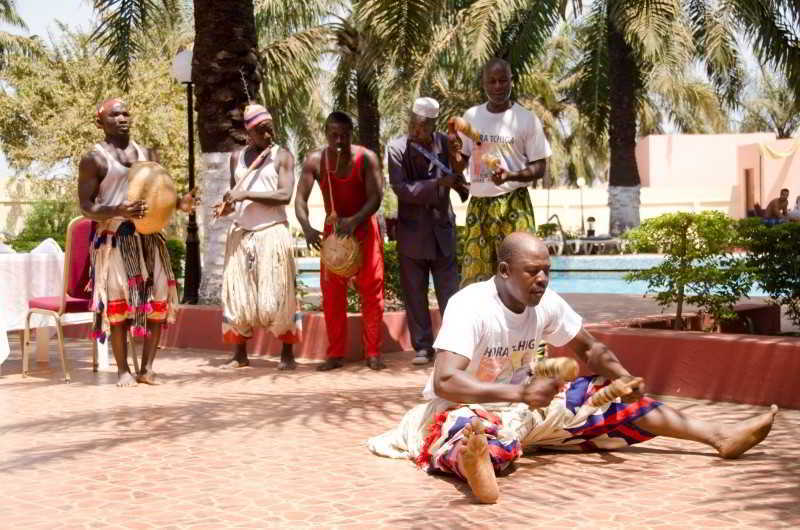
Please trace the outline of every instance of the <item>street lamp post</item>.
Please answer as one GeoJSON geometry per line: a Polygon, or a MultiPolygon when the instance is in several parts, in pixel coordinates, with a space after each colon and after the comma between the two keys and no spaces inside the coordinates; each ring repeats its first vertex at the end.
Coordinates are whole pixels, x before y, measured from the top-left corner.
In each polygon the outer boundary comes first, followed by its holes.
{"type": "Polygon", "coordinates": [[[582,195],[582,191],[586,183],[585,179],[582,177],[577,178],[577,185],[579,189],[580,203],[581,230],[581,235],[586,235],[584,224],[584,215],[582,195]]]}
{"type": "MultiPolygon", "coordinates": [[[[189,215],[187,227],[183,298],[182,303],[187,304],[197,304],[201,273],[199,246],[198,227],[196,220],[196,215],[193,210],[189,215]]],[[[193,120],[193,85],[191,77],[192,67],[192,50],[183,50],[177,54],[173,61],[172,68],[173,77],[179,82],[186,85],[187,101],[188,156],[188,185],[190,190],[195,189],[194,168],[194,143],[193,120]]]]}

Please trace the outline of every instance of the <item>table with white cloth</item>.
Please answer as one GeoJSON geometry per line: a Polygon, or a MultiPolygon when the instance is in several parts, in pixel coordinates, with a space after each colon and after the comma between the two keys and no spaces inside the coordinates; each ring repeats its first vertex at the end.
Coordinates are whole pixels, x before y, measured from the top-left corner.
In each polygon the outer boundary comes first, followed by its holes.
{"type": "MultiPolygon", "coordinates": [[[[29,298],[61,295],[63,287],[63,277],[64,257],[63,253],[51,253],[0,253],[0,328],[0,365],[7,359],[9,350],[7,333],[24,330],[29,298]]],[[[53,319],[42,315],[34,314],[31,318],[31,328],[36,328],[36,360],[40,362],[48,362],[48,343],[51,332],[55,331],[55,323],[53,319]]],[[[62,320],[65,324],[91,321],[91,312],[64,316],[62,320]]],[[[101,366],[108,365],[107,351],[97,352],[101,366]]]]}

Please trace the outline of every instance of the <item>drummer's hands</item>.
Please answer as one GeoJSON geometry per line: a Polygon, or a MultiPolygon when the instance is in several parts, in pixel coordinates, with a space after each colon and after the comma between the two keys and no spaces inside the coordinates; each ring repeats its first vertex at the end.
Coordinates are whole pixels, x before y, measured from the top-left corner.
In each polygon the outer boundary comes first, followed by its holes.
{"type": "Polygon", "coordinates": [[[226,202],[232,202],[230,203],[236,202],[247,199],[247,190],[229,190],[225,195],[223,199],[226,202]]]}
{"type": "Polygon", "coordinates": [[[195,206],[195,194],[196,190],[194,189],[185,194],[179,199],[178,204],[178,209],[187,213],[189,213],[194,210],[195,206]]]}
{"type": "Polygon", "coordinates": [[[621,381],[632,391],[621,398],[623,402],[628,403],[636,402],[637,401],[645,396],[645,386],[644,379],[640,377],[636,377],[629,375],[625,375],[616,378],[615,380],[621,381]]]}
{"type": "Polygon", "coordinates": [[[556,379],[545,377],[536,377],[530,382],[522,385],[519,401],[523,402],[534,408],[544,407],[548,405],[560,390],[560,382],[556,379]]]}
{"type": "Polygon", "coordinates": [[[118,208],[118,215],[127,219],[142,219],[147,213],[148,208],[145,200],[139,200],[137,201],[124,201],[118,208]]]}
{"type": "Polygon", "coordinates": [[[215,217],[221,217],[226,216],[233,212],[235,208],[233,203],[224,201],[216,204],[213,207],[215,217]]]}
{"type": "Polygon", "coordinates": [[[491,179],[495,185],[500,185],[502,184],[510,179],[510,175],[508,171],[501,167],[492,172],[491,179]]]}
{"type": "Polygon", "coordinates": [[[303,229],[305,239],[308,247],[316,250],[320,250],[321,246],[322,237],[322,233],[311,227],[303,229]]]}
{"type": "Polygon", "coordinates": [[[337,234],[340,236],[351,236],[355,231],[358,226],[359,222],[358,218],[355,216],[348,217],[339,218],[335,226],[337,234]]]}

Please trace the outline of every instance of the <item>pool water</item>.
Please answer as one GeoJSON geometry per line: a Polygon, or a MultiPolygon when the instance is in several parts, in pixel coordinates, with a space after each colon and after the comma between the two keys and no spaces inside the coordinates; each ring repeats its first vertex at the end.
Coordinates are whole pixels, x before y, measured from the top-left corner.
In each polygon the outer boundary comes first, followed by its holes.
{"type": "MultiPolygon", "coordinates": [[[[628,282],[623,279],[624,274],[629,271],[649,268],[663,262],[663,257],[659,255],[635,255],[627,256],[614,255],[610,256],[557,256],[552,258],[550,288],[559,293],[579,293],[642,294],[646,292],[647,282],[641,281],[628,282]]],[[[315,258],[298,258],[298,279],[309,290],[319,290],[319,261],[315,258]]],[[[749,293],[751,297],[768,296],[754,284],[749,293]]]]}

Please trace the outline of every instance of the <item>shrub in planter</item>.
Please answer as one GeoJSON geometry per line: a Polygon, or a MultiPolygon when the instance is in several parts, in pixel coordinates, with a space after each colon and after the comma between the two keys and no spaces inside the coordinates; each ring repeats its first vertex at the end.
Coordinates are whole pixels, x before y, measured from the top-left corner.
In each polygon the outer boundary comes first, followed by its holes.
{"type": "MultiPolygon", "coordinates": [[[[388,311],[400,310],[404,309],[402,298],[402,289],[400,281],[400,270],[398,257],[395,241],[384,242],[384,294],[385,310],[388,311]]],[[[361,308],[360,296],[355,285],[351,282],[348,288],[347,302],[348,304],[348,312],[360,312],[361,308]]]]}
{"type": "Polygon", "coordinates": [[[739,228],[742,238],[742,244],[748,251],[747,261],[757,282],[769,295],[775,303],[785,306],[787,314],[794,324],[800,326],[800,223],[789,223],[768,227],[762,223],[760,219],[745,219],[739,222],[739,228]]]}
{"type": "Polygon", "coordinates": [[[734,305],[749,292],[753,279],[745,259],[734,256],[730,251],[741,242],[735,221],[720,212],[705,211],[697,213],[672,213],[646,220],[638,227],[628,232],[627,238],[634,250],[658,248],[667,255],[662,264],[649,269],[625,274],[626,281],[641,280],[648,282],[647,292],[655,293],[656,301],[662,306],[676,304],[675,329],[683,329],[682,313],[684,304],[691,304],[712,315],[716,322],[735,318],[734,305]]]}

